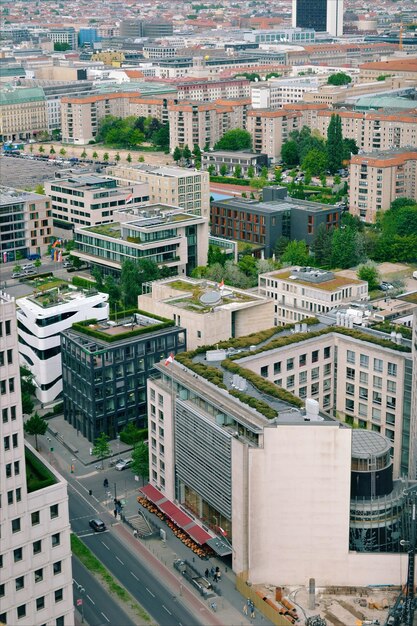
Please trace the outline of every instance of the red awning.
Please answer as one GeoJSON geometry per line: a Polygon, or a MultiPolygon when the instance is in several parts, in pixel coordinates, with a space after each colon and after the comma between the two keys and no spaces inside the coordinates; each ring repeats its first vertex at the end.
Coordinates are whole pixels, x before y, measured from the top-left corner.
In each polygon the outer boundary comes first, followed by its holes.
{"type": "Polygon", "coordinates": [[[202,545],[211,539],[212,539],[212,536],[199,526],[195,524],[186,530],[187,534],[189,534],[198,544],[202,545]]]}
{"type": "Polygon", "coordinates": [[[177,525],[182,528],[186,527],[188,525],[192,524],[193,520],[174,504],[168,500],[157,506],[162,511],[177,525]]]}
{"type": "Polygon", "coordinates": [[[148,484],[143,487],[139,488],[139,491],[145,495],[149,500],[155,504],[162,501],[166,500],[166,496],[163,494],[151,484],[148,484]]]}

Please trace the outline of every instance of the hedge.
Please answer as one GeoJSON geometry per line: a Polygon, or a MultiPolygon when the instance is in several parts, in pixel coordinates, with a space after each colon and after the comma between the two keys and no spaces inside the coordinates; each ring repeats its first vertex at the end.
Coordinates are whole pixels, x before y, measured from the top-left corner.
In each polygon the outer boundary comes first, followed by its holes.
{"type": "MultiPolygon", "coordinates": [[[[91,319],[72,324],[72,328],[77,331],[108,343],[111,343],[141,335],[149,333],[150,331],[155,332],[175,325],[175,322],[152,314],[152,317],[158,320],[163,320],[162,323],[133,330],[128,330],[125,332],[115,335],[108,335],[105,333],[89,327],[91,325],[97,325],[97,319],[91,319]]],[[[148,313],[138,310],[134,310],[134,312],[149,316],[148,313]]]]}
{"type": "Polygon", "coordinates": [[[212,175],[214,176],[210,176],[210,182],[213,182],[229,184],[235,185],[250,186],[250,180],[246,179],[242,179],[233,177],[220,176],[212,175]]]}
{"type": "Polygon", "coordinates": [[[56,483],[57,482],[54,476],[43,464],[29,449],[25,448],[26,470],[27,489],[29,493],[45,488],[56,483]]]}
{"type": "Polygon", "coordinates": [[[95,288],[96,286],[96,282],[92,280],[89,280],[79,276],[74,276],[71,281],[73,285],[89,289],[91,288],[95,288]]]}
{"type": "Polygon", "coordinates": [[[124,443],[130,445],[134,445],[139,442],[142,442],[147,439],[148,435],[148,429],[146,428],[138,429],[134,424],[130,423],[120,432],[120,440],[124,443]]]}
{"type": "Polygon", "coordinates": [[[278,412],[270,406],[265,402],[247,394],[234,390],[230,390],[229,394],[237,398],[244,403],[255,409],[269,419],[273,419],[278,416],[278,412]]]}
{"type": "Polygon", "coordinates": [[[42,273],[39,273],[26,276],[19,279],[19,282],[24,282],[28,281],[37,280],[41,278],[47,278],[53,276],[53,272],[46,272],[42,273]]]}

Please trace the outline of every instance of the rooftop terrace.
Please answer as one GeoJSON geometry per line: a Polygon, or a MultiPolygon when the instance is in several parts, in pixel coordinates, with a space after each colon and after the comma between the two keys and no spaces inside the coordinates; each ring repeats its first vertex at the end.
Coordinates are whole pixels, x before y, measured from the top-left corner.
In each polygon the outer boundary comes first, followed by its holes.
{"type": "Polygon", "coordinates": [[[308,276],[304,276],[301,272],[297,272],[293,270],[286,270],[267,275],[275,279],[283,280],[312,287],[326,291],[334,291],[348,285],[357,284],[361,284],[363,281],[333,274],[329,272],[329,276],[328,280],[316,281],[309,280],[308,276]]]}

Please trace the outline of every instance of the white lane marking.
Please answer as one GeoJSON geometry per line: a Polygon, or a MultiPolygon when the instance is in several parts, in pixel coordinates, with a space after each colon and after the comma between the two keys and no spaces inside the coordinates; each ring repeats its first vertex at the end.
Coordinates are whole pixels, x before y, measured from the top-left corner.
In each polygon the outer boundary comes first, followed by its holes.
{"type": "Polygon", "coordinates": [[[115,558],[123,565],[124,565],[123,561],[117,556],[115,558]]]}
{"type": "Polygon", "coordinates": [[[138,581],[139,581],[139,578],[132,572],[130,572],[133,577],[138,581]]]}
{"type": "Polygon", "coordinates": [[[162,607],[168,614],[172,615],[172,613],[164,606],[166,605],[162,605],[162,607]]]}
{"type": "Polygon", "coordinates": [[[91,597],[87,594],[86,595],[87,597],[94,606],[95,604],[95,603],[91,597]]]}
{"type": "Polygon", "coordinates": [[[77,489],[75,487],[72,483],[68,482],[68,487],[69,487],[75,491],[98,515],[99,511],[91,504],[91,501],[89,500],[77,489]]]}
{"type": "Polygon", "coordinates": [[[155,595],[146,587],[147,592],[153,597],[155,598],[155,595]]]}
{"type": "Polygon", "coordinates": [[[106,619],[109,624],[110,622],[110,621],[107,617],[102,611],[101,613],[105,619],[106,619]]]}
{"type": "Polygon", "coordinates": [[[110,548],[106,545],[108,544],[105,544],[102,540],[101,542],[105,547],[106,549],[110,551],[110,548]]]}

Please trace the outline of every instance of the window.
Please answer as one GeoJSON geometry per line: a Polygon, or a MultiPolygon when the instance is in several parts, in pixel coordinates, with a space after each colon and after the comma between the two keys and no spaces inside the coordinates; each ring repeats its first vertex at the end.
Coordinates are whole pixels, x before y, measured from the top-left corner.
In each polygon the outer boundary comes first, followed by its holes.
{"type": "Polygon", "coordinates": [[[368,384],[368,374],[365,372],[360,371],[359,376],[360,383],[364,384],[368,384]]]}
{"type": "Polygon", "coordinates": [[[16,491],[16,502],[20,502],[21,500],[21,488],[17,488],[16,491]]]}
{"type": "Polygon", "coordinates": [[[274,363],[274,374],[280,374],[281,372],[281,362],[278,362],[274,363]]]}
{"type": "Polygon", "coordinates": [[[32,526],[36,525],[40,523],[40,512],[38,511],[34,511],[36,512],[32,512],[31,516],[31,520],[32,526]]]}
{"type": "Polygon", "coordinates": [[[59,512],[58,508],[59,510],[58,504],[55,504],[50,506],[50,518],[53,519],[57,517],[58,517],[59,512]]]}
{"type": "Polygon", "coordinates": [[[324,350],[324,358],[326,359],[330,358],[331,354],[331,348],[329,347],[325,347],[324,350]]]}
{"type": "Polygon", "coordinates": [[[12,435],[12,442],[13,448],[17,448],[18,446],[18,433],[17,435],[16,433],[12,435]]]}
{"type": "Polygon", "coordinates": [[[395,432],[389,429],[385,429],[385,436],[392,442],[394,442],[395,438],[395,432]]]}
{"type": "Polygon", "coordinates": [[[12,533],[20,532],[21,528],[21,522],[20,518],[15,518],[17,519],[12,520],[12,533]]]}
{"type": "Polygon", "coordinates": [[[381,417],[381,410],[375,407],[373,407],[372,410],[372,419],[376,421],[380,421],[381,417]]]}
{"type": "Polygon", "coordinates": [[[40,553],[41,551],[41,544],[42,544],[41,540],[38,540],[33,543],[33,554],[35,555],[40,553]]]}
{"type": "Polygon", "coordinates": [[[287,388],[291,388],[294,387],[295,377],[294,375],[290,375],[292,376],[288,376],[287,379],[286,384],[287,388]]]}
{"type": "Polygon", "coordinates": [[[395,409],[396,407],[396,398],[392,396],[387,396],[386,403],[386,407],[390,409],[395,409]]]}
{"type": "Polygon", "coordinates": [[[348,411],[353,412],[354,410],[354,401],[350,399],[346,399],[345,404],[345,409],[348,411]]]}
{"type": "Polygon", "coordinates": [[[347,350],[347,362],[353,364],[355,364],[355,352],[350,350],[347,350]]]}
{"type": "Polygon", "coordinates": [[[20,546],[19,548],[16,548],[13,552],[14,558],[14,562],[18,562],[22,560],[23,556],[23,550],[20,546]]]}
{"type": "Polygon", "coordinates": [[[268,376],[268,366],[262,366],[260,371],[260,375],[265,378],[269,377],[268,376]]]}
{"type": "Polygon", "coordinates": [[[26,606],[25,604],[17,607],[17,615],[18,619],[20,619],[26,616],[26,606]]]}
{"type": "Polygon", "coordinates": [[[327,391],[330,390],[331,386],[331,379],[325,379],[323,382],[323,391],[327,391]]]}
{"type": "Polygon", "coordinates": [[[6,335],[10,335],[11,333],[11,322],[10,320],[6,320],[5,325],[5,333],[6,335]]]}
{"type": "Polygon", "coordinates": [[[311,373],[311,377],[313,381],[319,377],[319,372],[320,368],[318,367],[314,367],[316,368],[312,368],[311,373]]]}
{"type": "Polygon", "coordinates": [[[286,363],[287,371],[290,370],[292,370],[294,367],[294,358],[288,358],[286,363]]]}
{"type": "Polygon", "coordinates": [[[378,376],[373,376],[373,387],[381,389],[382,387],[382,378],[378,376]]]}
{"type": "Polygon", "coordinates": [[[307,387],[305,386],[299,388],[299,392],[298,394],[300,398],[306,398],[307,394],[307,387]]]}
{"type": "Polygon", "coordinates": [[[367,400],[368,398],[368,389],[363,387],[359,387],[359,397],[362,399],[367,400]]]}
{"type": "Polygon", "coordinates": [[[13,393],[15,389],[14,386],[14,378],[10,378],[9,381],[9,392],[13,393]]]}
{"type": "Polygon", "coordinates": [[[302,384],[306,382],[307,380],[307,371],[303,371],[299,373],[299,383],[302,384]]]}
{"type": "Polygon", "coordinates": [[[19,475],[20,473],[20,461],[15,461],[14,464],[14,472],[15,476],[19,475]]]}
{"type": "Polygon", "coordinates": [[[5,436],[3,440],[3,446],[5,451],[11,450],[10,449],[10,436],[5,436]]]}
{"type": "Polygon", "coordinates": [[[356,379],[355,378],[355,369],[351,368],[347,367],[349,368],[346,368],[346,375],[347,379],[352,380],[356,379]]]}
{"type": "Polygon", "coordinates": [[[12,490],[7,492],[7,497],[8,505],[12,505],[14,501],[14,491],[12,490]]]}
{"type": "MultiPolygon", "coordinates": [[[[6,624],[7,622],[7,612],[0,614],[0,623],[2,624],[6,624]]],[[[1,333],[0,335],[1,337],[1,333]]]]}
{"type": "Polygon", "coordinates": [[[2,421],[3,423],[7,423],[8,421],[8,410],[7,408],[3,408],[2,411],[2,421]]]}
{"type": "Polygon", "coordinates": [[[5,593],[5,584],[0,584],[0,597],[4,597],[5,593]]]}
{"type": "Polygon", "coordinates": [[[299,356],[299,366],[301,367],[306,365],[307,363],[307,355],[305,354],[303,354],[299,356]]]}
{"type": "Polygon", "coordinates": [[[44,607],[45,609],[45,597],[43,596],[36,599],[36,608],[38,611],[43,609],[44,607]]]}
{"type": "Polygon", "coordinates": [[[363,416],[367,416],[367,405],[362,403],[359,403],[358,405],[358,409],[359,415],[363,416]]]}
{"type": "Polygon", "coordinates": [[[360,354],[360,366],[364,368],[368,368],[369,366],[369,356],[362,354],[360,354]]]}
{"type": "Polygon", "coordinates": [[[378,359],[374,358],[374,371],[378,372],[382,372],[383,370],[383,361],[380,359],[378,359]]]}
{"type": "Polygon", "coordinates": [[[43,569],[41,568],[39,569],[34,571],[34,577],[35,583],[37,583],[43,580],[43,569]]]}
{"type": "Polygon", "coordinates": [[[386,412],[386,423],[391,425],[395,425],[395,414],[388,412],[386,412]]]}
{"type": "Polygon", "coordinates": [[[397,375],[397,365],[393,363],[389,362],[388,363],[388,375],[391,376],[396,377],[397,375]]]}
{"type": "Polygon", "coordinates": [[[349,395],[354,395],[355,391],[355,386],[351,383],[346,383],[346,394],[349,395]]]}
{"type": "Polygon", "coordinates": [[[5,465],[6,474],[6,478],[10,478],[12,475],[12,465],[13,464],[9,463],[5,465]]]}
{"type": "Polygon", "coordinates": [[[56,619],[56,625],[54,626],[64,626],[64,616],[61,616],[56,619]]]}
{"type": "Polygon", "coordinates": [[[375,391],[373,391],[373,402],[376,404],[381,404],[382,402],[382,397],[380,393],[375,391]]]}
{"type": "Polygon", "coordinates": [[[60,533],[55,533],[57,534],[53,534],[51,538],[52,543],[52,547],[56,547],[56,546],[60,545],[60,533]]]}
{"type": "Polygon", "coordinates": [[[62,589],[55,590],[54,594],[56,603],[62,601],[63,599],[63,589],[61,588],[62,589]]]}
{"type": "Polygon", "coordinates": [[[324,376],[330,375],[331,373],[331,363],[329,363],[324,365],[324,371],[323,369],[324,376]]]}
{"type": "Polygon", "coordinates": [[[16,591],[20,590],[24,588],[24,576],[21,576],[15,579],[15,581],[16,591]]]}
{"type": "Polygon", "coordinates": [[[387,391],[391,393],[396,393],[396,382],[394,381],[388,380],[387,383],[387,391]]]}
{"type": "Polygon", "coordinates": [[[319,384],[318,382],[311,384],[311,395],[313,396],[318,394],[319,392],[319,384]]]}
{"type": "Polygon", "coordinates": [[[318,361],[319,357],[319,352],[320,351],[316,350],[312,352],[312,363],[314,363],[318,361]]]}

